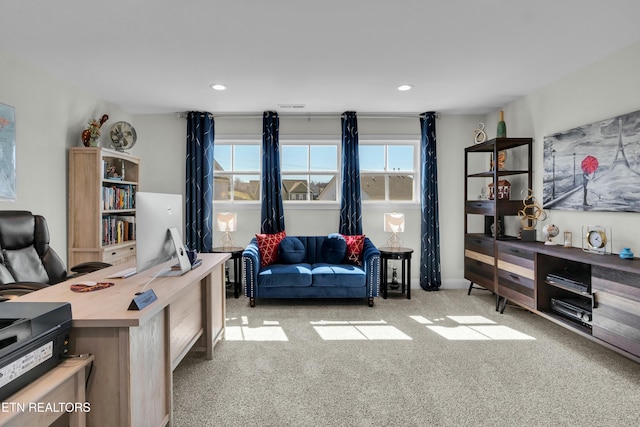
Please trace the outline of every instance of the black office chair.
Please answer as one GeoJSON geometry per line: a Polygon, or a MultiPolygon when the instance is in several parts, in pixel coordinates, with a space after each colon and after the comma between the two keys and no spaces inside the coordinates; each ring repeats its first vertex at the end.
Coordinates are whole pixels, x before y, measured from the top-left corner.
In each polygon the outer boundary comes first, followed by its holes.
{"type": "Polygon", "coordinates": [[[99,262],[90,262],[74,266],[71,270],[74,274],[68,275],[65,265],[58,255],[49,245],[49,232],[44,216],[34,215],[28,211],[0,211],[0,301],[15,297],[62,282],[68,278],[106,267],[111,264],[99,262]]]}

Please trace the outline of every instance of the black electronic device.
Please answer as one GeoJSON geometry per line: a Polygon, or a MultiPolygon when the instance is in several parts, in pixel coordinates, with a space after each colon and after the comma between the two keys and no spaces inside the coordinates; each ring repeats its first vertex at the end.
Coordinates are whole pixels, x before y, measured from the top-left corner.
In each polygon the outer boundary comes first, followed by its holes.
{"type": "Polygon", "coordinates": [[[0,302],[0,399],[4,400],[48,371],[58,365],[69,352],[69,335],[71,330],[72,318],[71,305],[67,303],[49,302],[12,302],[0,302]]]}
{"type": "Polygon", "coordinates": [[[591,280],[590,271],[578,268],[566,268],[561,270],[548,273],[545,280],[552,284],[556,284],[584,293],[591,293],[591,280]]]}
{"type": "Polygon", "coordinates": [[[551,307],[552,311],[562,316],[581,323],[587,327],[591,327],[592,315],[592,309],[588,302],[580,298],[569,298],[559,299],[551,298],[551,307]]]}

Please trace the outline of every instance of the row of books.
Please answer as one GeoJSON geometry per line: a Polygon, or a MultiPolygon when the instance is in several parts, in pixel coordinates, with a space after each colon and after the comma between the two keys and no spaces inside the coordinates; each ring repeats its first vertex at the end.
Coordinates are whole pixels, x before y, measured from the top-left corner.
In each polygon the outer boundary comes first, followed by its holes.
{"type": "Polygon", "coordinates": [[[110,186],[104,186],[102,190],[102,194],[103,210],[135,209],[135,196],[136,186],[134,185],[126,185],[110,186]]]}
{"type": "Polygon", "coordinates": [[[102,238],[102,244],[103,246],[116,244],[131,240],[135,240],[136,232],[135,227],[135,216],[111,215],[104,215],[102,218],[102,225],[103,229],[102,238]]]}

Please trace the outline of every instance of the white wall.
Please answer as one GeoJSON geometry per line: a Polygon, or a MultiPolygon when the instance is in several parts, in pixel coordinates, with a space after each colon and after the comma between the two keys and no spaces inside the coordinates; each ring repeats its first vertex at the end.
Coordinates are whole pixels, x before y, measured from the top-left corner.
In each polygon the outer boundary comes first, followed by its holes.
{"type": "MultiPolygon", "coordinates": [[[[509,136],[535,136],[534,151],[534,190],[538,200],[542,200],[543,175],[542,171],[543,157],[543,141],[545,136],[627,113],[640,110],[640,80],[638,76],[640,69],[640,43],[637,43],[537,91],[519,99],[505,107],[505,118],[509,136]]],[[[572,232],[573,246],[582,247],[582,225],[599,225],[611,227],[613,239],[612,251],[617,254],[623,247],[630,247],[636,254],[640,252],[640,214],[628,212],[585,212],[549,210],[549,219],[545,222],[557,224],[561,232],[568,231],[572,232]]],[[[497,113],[486,119],[488,123],[497,122],[497,113]]],[[[537,240],[543,240],[539,230],[537,240]]]]}
{"type": "MultiPolygon", "coordinates": [[[[473,143],[473,131],[481,116],[443,116],[436,121],[437,136],[437,153],[439,161],[441,250],[443,286],[461,286],[463,274],[463,236],[462,232],[463,216],[463,148],[473,143]]],[[[186,120],[173,115],[134,115],[134,122],[139,137],[136,154],[142,158],[141,187],[144,191],[173,192],[184,194],[184,168],[186,129],[186,120]]],[[[420,202],[411,204],[363,205],[363,231],[379,246],[384,245],[389,237],[382,229],[383,212],[396,211],[406,213],[406,232],[401,235],[405,246],[413,248],[415,252],[412,261],[412,280],[416,287],[419,275],[420,221],[420,202]]],[[[322,235],[337,231],[339,222],[339,205],[294,206],[285,204],[285,224],[288,235],[322,235]]],[[[317,138],[332,138],[339,141],[341,129],[339,113],[333,117],[299,117],[280,115],[280,140],[284,140],[298,137],[317,138]]],[[[420,140],[419,118],[358,118],[359,140],[389,136],[394,138],[420,140]]],[[[216,140],[250,138],[260,141],[262,132],[262,121],[260,117],[236,118],[221,116],[215,119],[216,140]]],[[[237,212],[239,228],[234,237],[235,243],[243,247],[259,230],[261,212],[259,204],[249,206],[243,204],[234,206],[222,205],[217,209],[237,212]]],[[[220,233],[214,232],[214,245],[220,239],[220,233]]]]}
{"type": "Polygon", "coordinates": [[[51,245],[64,261],[67,257],[67,148],[80,145],[80,135],[90,118],[99,118],[106,112],[111,118],[105,124],[106,129],[117,120],[130,120],[130,115],[82,90],[8,54],[0,51],[0,69],[2,73],[0,80],[0,102],[16,107],[16,201],[0,201],[0,210],[28,210],[45,217],[50,231],[51,245]]]}
{"type": "MultiPolygon", "coordinates": [[[[143,190],[184,193],[184,176],[186,121],[174,115],[131,115],[62,80],[0,51],[0,67],[3,77],[0,81],[0,102],[15,106],[17,111],[17,202],[0,202],[0,209],[24,209],[43,214],[49,222],[52,244],[63,257],[66,252],[67,208],[66,181],[67,147],[79,145],[79,136],[88,119],[110,114],[108,126],[118,120],[132,121],[138,133],[138,142],[131,153],[142,158],[141,181],[143,190]]],[[[640,44],[636,44],[504,107],[509,136],[534,136],[534,170],[541,170],[543,137],[550,134],[640,109],[640,80],[636,76],[640,66],[640,44]]],[[[463,283],[463,148],[473,142],[473,129],[480,120],[486,123],[489,138],[494,137],[498,111],[485,117],[444,115],[437,121],[442,259],[442,274],[445,287],[463,283]]],[[[573,231],[575,246],[580,246],[581,225],[594,224],[609,226],[613,229],[614,252],[625,246],[640,253],[640,232],[637,213],[570,212],[551,210],[551,219],[563,231],[573,231]]],[[[287,230],[292,234],[329,233],[337,228],[338,209],[326,210],[289,209],[286,213],[287,230]]],[[[340,135],[339,119],[288,120],[284,114],[281,118],[281,138],[299,135],[340,135]]],[[[360,138],[383,134],[419,136],[418,118],[402,120],[377,120],[359,119],[360,138]]],[[[216,121],[216,134],[220,136],[261,135],[261,119],[236,119],[220,117],[216,121]]],[[[381,231],[381,217],[387,207],[364,209],[364,231],[378,244],[384,244],[388,236],[381,231]]],[[[236,242],[243,245],[257,230],[260,214],[259,209],[239,211],[242,229],[236,235],[236,242]]],[[[415,233],[406,232],[402,237],[406,245],[418,250],[419,207],[401,207],[407,216],[407,229],[415,227],[415,233]]],[[[540,200],[542,191],[542,173],[534,172],[534,188],[540,200]]],[[[413,280],[418,278],[419,257],[414,257],[413,280]]]]}

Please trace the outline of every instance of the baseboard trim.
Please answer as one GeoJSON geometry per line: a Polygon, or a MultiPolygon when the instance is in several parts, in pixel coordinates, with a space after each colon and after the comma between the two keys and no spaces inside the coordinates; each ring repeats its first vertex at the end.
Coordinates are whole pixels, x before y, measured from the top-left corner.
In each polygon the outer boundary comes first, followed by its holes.
{"type": "MultiPolygon", "coordinates": [[[[469,281],[465,279],[446,279],[442,281],[440,289],[467,289],[469,286],[469,281]]],[[[421,289],[420,284],[418,280],[411,280],[411,289],[421,289]]]]}

